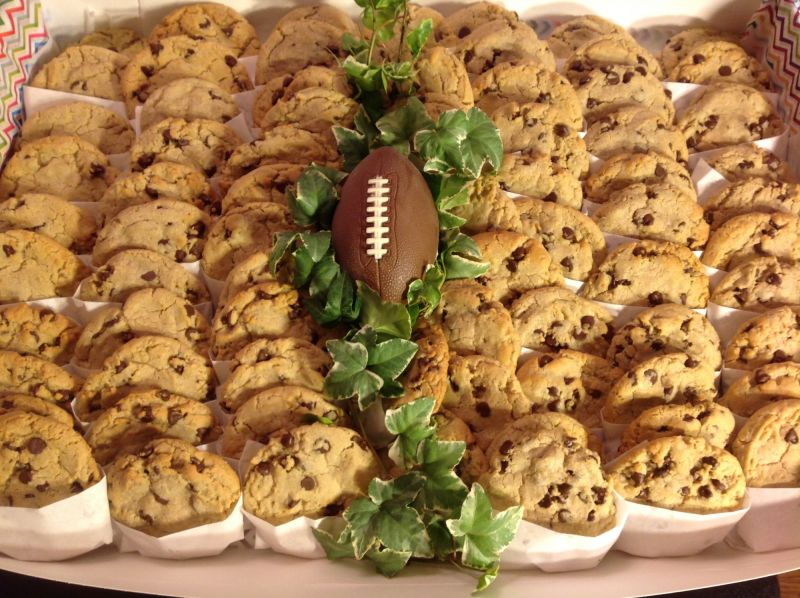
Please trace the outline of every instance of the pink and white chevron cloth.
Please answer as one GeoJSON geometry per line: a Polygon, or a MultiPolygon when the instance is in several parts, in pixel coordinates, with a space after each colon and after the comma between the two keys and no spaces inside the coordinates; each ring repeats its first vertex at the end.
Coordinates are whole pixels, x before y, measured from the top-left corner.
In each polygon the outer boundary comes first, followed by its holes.
{"type": "Polygon", "coordinates": [[[38,0],[0,0],[0,165],[4,160],[23,116],[22,87],[28,78],[36,53],[47,43],[48,35],[42,12],[42,6],[38,0]]]}

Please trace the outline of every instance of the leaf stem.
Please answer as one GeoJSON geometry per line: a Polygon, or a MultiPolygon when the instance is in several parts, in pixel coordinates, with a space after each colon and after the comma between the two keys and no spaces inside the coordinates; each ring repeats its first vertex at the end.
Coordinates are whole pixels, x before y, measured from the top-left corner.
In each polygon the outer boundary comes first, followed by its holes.
{"type": "Polygon", "coordinates": [[[367,64],[371,66],[372,64],[372,58],[377,38],[377,32],[375,28],[376,24],[376,13],[377,9],[374,2],[375,1],[371,2],[372,10],[372,33],[370,41],[370,45],[367,58],[367,64]]]}

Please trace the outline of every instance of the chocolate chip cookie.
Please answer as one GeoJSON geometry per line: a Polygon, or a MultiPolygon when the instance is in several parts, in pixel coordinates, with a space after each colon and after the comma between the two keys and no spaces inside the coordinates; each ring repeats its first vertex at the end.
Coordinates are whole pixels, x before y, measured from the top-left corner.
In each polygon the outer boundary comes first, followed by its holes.
{"type": "Polygon", "coordinates": [[[210,296],[203,282],[171,259],[153,251],[133,249],[119,252],[109,259],[106,263],[95,270],[81,285],[78,296],[84,301],[123,302],[135,291],[147,288],[163,288],[178,296],[186,299],[194,304],[210,301],[210,296]]]}
{"type": "Polygon", "coordinates": [[[738,181],[723,189],[707,201],[704,206],[707,220],[713,232],[730,219],[735,216],[748,213],[759,212],[769,213],[776,212],[785,212],[800,217],[800,186],[796,183],[787,183],[756,177],[738,181]]]}
{"type": "Polygon", "coordinates": [[[64,104],[58,104],[40,111],[28,117],[19,131],[23,143],[50,136],[72,136],[79,137],[94,145],[104,154],[114,154],[127,152],[132,145],[135,135],[128,121],[117,113],[107,108],[86,102],[73,102],[64,104]]]}
{"type": "Polygon", "coordinates": [[[580,211],[583,199],[583,192],[580,180],[568,170],[553,163],[548,155],[537,153],[533,151],[505,155],[497,176],[501,190],[519,194],[531,198],[559,204],[580,211]]]}
{"type": "Polygon", "coordinates": [[[684,353],[716,370],[720,369],[722,362],[719,336],[709,320],[697,312],[684,306],[671,303],[666,303],[644,310],[616,332],[611,341],[606,358],[618,367],[627,370],[655,356],[678,352],[684,353]]]}
{"type": "Polygon", "coordinates": [[[111,50],[91,45],[76,45],[68,48],[45,64],[31,80],[30,85],[34,87],[119,101],[123,100],[124,88],[122,81],[122,73],[128,62],[128,57],[111,50]]]}
{"type": "Polygon", "coordinates": [[[12,412],[0,417],[0,505],[5,506],[29,508],[40,508],[79,493],[98,482],[104,476],[93,458],[89,446],[81,435],[69,427],[53,419],[23,412],[12,412]]]}
{"type": "Polygon", "coordinates": [[[510,24],[519,23],[519,17],[516,12],[511,11],[491,2],[482,1],[469,4],[448,15],[441,25],[440,30],[440,38],[444,40],[453,38],[460,39],[465,37],[484,23],[494,21],[503,21],[510,24]]]}
{"type": "Polygon", "coordinates": [[[623,153],[611,157],[586,179],[585,185],[587,196],[592,202],[603,203],[609,199],[613,193],[635,183],[653,184],[658,183],[667,183],[681,188],[690,193],[695,194],[695,189],[689,174],[683,166],[668,157],[653,153],[646,154],[638,153],[623,153]]]}
{"type": "Polygon", "coordinates": [[[327,425],[349,426],[349,420],[344,411],[326,400],[325,396],[320,393],[301,386],[282,385],[259,392],[241,404],[233,417],[225,426],[222,442],[222,453],[230,458],[240,458],[247,440],[268,443],[270,435],[280,430],[288,430],[324,418],[327,425]]]}
{"type": "Polygon", "coordinates": [[[122,524],[149,535],[158,537],[226,519],[233,509],[241,494],[240,482],[234,469],[220,456],[199,450],[184,440],[165,438],[152,441],[136,453],[121,456],[107,467],[109,505],[112,518],[122,524]]]}
{"type": "Polygon", "coordinates": [[[86,35],[79,40],[78,45],[89,46],[95,46],[117,52],[129,59],[146,47],[146,42],[137,32],[131,29],[114,27],[100,28],[86,35]]]}
{"type": "Polygon", "coordinates": [[[730,368],[752,370],[770,363],[779,363],[787,361],[800,362],[800,306],[786,306],[770,310],[746,321],[740,325],[726,347],[724,354],[725,365],[730,368]]]}
{"type": "Polygon", "coordinates": [[[548,45],[537,37],[532,28],[523,22],[509,23],[501,19],[481,24],[464,37],[454,40],[443,39],[444,45],[451,45],[462,60],[471,76],[478,76],[500,63],[526,60],[535,62],[548,69],[555,70],[555,59],[548,45]]]}
{"type": "Polygon", "coordinates": [[[515,203],[501,187],[499,180],[493,176],[484,176],[471,183],[468,193],[468,202],[451,210],[452,214],[465,220],[461,230],[466,233],[471,234],[494,230],[516,231],[521,227],[520,219],[515,203]]]}
{"type": "Polygon", "coordinates": [[[684,353],[671,353],[663,355],[657,355],[641,362],[630,369],[608,391],[602,413],[605,421],[615,423],[630,423],[645,410],[657,405],[668,404],[701,404],[713,402],[717,394],[714,372],[712,367],[684,353]]]}
{"type": "Polygon", "coordinates": [[[216,304],[220,307],[226,304],[230,298],[249,287],[264,282],[269,282],[277,280],[272,276],[269,264],[270,250],[256,250],[236,264],[226,278],[216,304]]]}
{"type": "Polygon", "coordinates": [[[773,256],[783,261],[792,262],[800,261],[800,217],[782,212],[766,213],[755,212],[733,217],[718,228],[710,238],[701,259],[704,264],[723,270],[728,270],[745,262],[760,256],[773,256]]]}
{"type": "Polygon", "coordinates": [[[711,301],[723,306],[759,312],[763,312],[773,308],[796,304],[800,295],[800,264],[785,264],[773,256],[754,259],[736,266],[717,284],[711,297],[711,301]]]}
{"type": "Polygon", "coordinates": [[[476,439],[465,422],[447,410],[443,409],[433,414],[431,420],[436,429],[438,440],[465,442],[465,451],[461,460],[454,469],[457,475],[468,485],[478,481],[479,477],[488,470],[488,464],[485,453],[478,445],[476,439]]]}
{"type": "Polygon", "coordinates": [[[700,262],[691,251],[686,247],[663,241],[644,240],[620,245],[611,251],[581,289],[581,294],[587,298],[610,303],[652,306],[670,302],[693,308],[706,307],[709,295],[709,280],[700,262]]]}
{"type": "Polygon", "coordinates": [[[354,92],[348,81],[347,75],[343,69],[336,67],[330,67],[311,65],[295,73],[289,73],[275,77],[265,83],[253,102],[252,113],[254,121],[260,121],[266,113],[281,99],[289,99],[300,90],[315,87],[323,88],[335,91],[349,98],[354,92]]]}
{"type": "Polygon", "coordinates": [[[449,49],[442,46],[427,46],[416,64],[415,84],[417,97],[424,103],[428,103],[432,99],[439,98],[465,111],[474,105],[474,96],[468,73],[462,61],[449,49]]]}
{"type": "Polygon", "coordinates": [[[81,327],[68,317],[38,306],[21,303],[0,309],[0,349],[14,351],[23,355],[31,355],[61,365],[69,361],[81,332],[81,327]]]}
{"type": "Polygon", "coordinates": [[[447,374],[449,363],[449,350],[447,338],[441,326],[421,317],[410,339],[417,344],[417,352],[405,372],[400,378],[404,391],[404,395],[395,402],[397,406],[408,403],[423,397],[431,397],[436,403],[434,412],[438,411],[444,398],[448,383],[447,374]]]}
{"type": "Polygon", "coordinates": [[[525,293],[512,304],[510,310],[514,326],[524,347],[543,352],[556,352],[567,348],[600,356],[604,356],[608,347],[608,339],[612,331],[611,325],[612,317],[603,307],[580,297],[567,289],[560,287],[545,287],[525,293]]]}
{"type": "Polygon", "coordinates": [[[155,90],[144,103],[140,116],[140,126],[142,131],[167,118],[178,118],[188,121],[200,119],[223,123],[238,115],[240,110],[231,94],[215,83],[197,78],[185,78],[174,80],[155,90]]]}
{"type": "Polygon", "coordinates": [[[277,203],[283,205],[287,204],[286,193],[288,188],[296,184],[305,167],[299,164],[277,163],[259,167],[236,180],[231,186],[223,199],[221,209],[224,214],[234,208],[242,207],[249,204],[261,202],[277,203]]]}
{"type": "Polygon", "coordinates": [[[99,415],[87,431],[86,438],[98,463],[105,466],[121,455],[139,452],[149,441],[163,437],[180,439],[194,445],[204,444],[218,438],[221,432],[215,421],[213,412],[208,405],[162,390],[150,390],[132,393],[99,415]]]}
{"type": "Polygon", "coordinates": [[[81,387],[83,381],[55,364],[40,358],[28,355],[22,355],[13,351],[0,350],[0,395],[9,394],[25,394],[49,401],[61,407],[67,407],[81,387]]]}
{"type": "Polygon", "coordinates": [[[773,402],[788,399],[800,399],[800,364],[792,362],[766,364],[755,369],[731,384],[718,402],[725,406],[738,415],[744,417],[749,417],[763,407],[773,402]]]}
{"type": "Polygon", "coordinates": [[[547,40],[549,45],[556,57],[564,59],[568,58],[580,47],[586,43],[601,36],[609,34],[628,35],[623,28],[597,15],[584,15],[570,19],[556,27],[547,40]]]}
{"type": "Polygon", "coordinates": [[[761,177],[784,182],[797,182],[797,178],[790,165],[772,153],[753,144],[749,144],[723,148],[710,157],[706,158],[707,163],[729,181],[733,182],[752,177],[761,177]]]}
{"type": "Polygon", "coordinates": [[[12,412],[24,412],[52,419],[68,427],[72,428],[74,424],[73,418],[70,412],[63,408],[46,400],[32,396],[23,394],[4,394],[0,399],[0,416],[12,412]]]}
{"type": "Polygon", "coordinates": [[[289,98],[281,98],[268,110],[262,115],[254,115],[254,124],[265,130],[271,129],[281,125],[292,125],[300,129],[322,134],[330,134],[332,126],[341,126],[347,128],[352,128],[354,118],[359,106],[354,100],[334,90],[320,87],[311,87],[298,91],[289,98]]]}
{"type": "Polygon", "coordinates": [[[710,445],[705,439],[680,436],[669,436],[651,440],[644,445],[623,455],[608,468],[608,473],[615,490],[627,499],[637,503],[691,513],[715,513],[740,509],[745,496],[745,478],[741,467],[735,457],[722,449],[710,445]]]}
{"type": "Polygon", "coordinates": [[[737,43],[742,36],[706,27],[695,27],[682,30],[669,38],[662,49],[660,56],[665,72],[670,73],[681,60],[691,53],[692,49],[701,44],[711,41],[724,41],[737,43]]]}
{"type": "Polygon", "coordinates": [[[69,136],[54,136],[40,139],[27,143],[8,160],[0,176],[0,200],[33,192],[57,195],[68,201],[97,201],[116,177],[118,173],[109,163],[107,157],[95,146],[79,137],[69,136]]]}
{"type": "Polygon", "coordinates": [[[257,452],[251,460],[244,478],[244,507],[246,511],[276,526],[302,516],[314,519],[341,514],[353,500],[364,495],[371,480],[381,475],[381,466],[364,439],[355,432],[345,428],[316,423],[276,432],[270,437],[265,447],[257,452]]]}
{"type": "Polygon", "coordinates": [[[521,232],[534,239],[538,239],[550,255],[554,263],[559,266],[563,275],[570,279],[584,280],[594,268],[594,264],[599,262],[606,256],[606,244],[602,233],[594,222],[579,211],[550,202],[527,198],[516,200],[515,204],[519,211],[522,224],[521,232]]]}
{"type": "Polygon", "coordinates": [[[663,79],[663,72],[657,59],[650,52],[640,45],[627,33],[616,32],[597,36],[576,48],[567,60],[564,70],[566,77],[572,80],[579,79],[584,72],[605,66],[616,65],[623,65],[633,67],[643,66],[658,79],[663,79]]]}
{"type": "Polygon", "coordinates": [[[54,195],[35,193],[26,193],[18,197],[12,197],[0,203],[0,230],[21,229],[38,233],[52,239],[64,247],[77,254],[90,253],[94,243],[97,225],[91,213],[54,195]]]}
{"type": "Polygon", "coordinates": [[[13,284],[4,284],[0,289],[0,303],[13,303],[53,297],[69,297],[73,295],[81,280],[90,274],[90,270],[75,255],[55,241],[41,234],[23,230],[10,230],[5,232],[0,232],[0,279],[13,282],[13,284]]]}
{"type": "Polygon", "coordinates": [[[725,41],[715,40],[705,42],[694,47],[675,66],[669,73],[670,80],[686,83],[707,84],[726,82],[742,84],[758,89],[768,89],[770,85],[769,71],[757,60],[749,55],[737,44],[725,41]]]}

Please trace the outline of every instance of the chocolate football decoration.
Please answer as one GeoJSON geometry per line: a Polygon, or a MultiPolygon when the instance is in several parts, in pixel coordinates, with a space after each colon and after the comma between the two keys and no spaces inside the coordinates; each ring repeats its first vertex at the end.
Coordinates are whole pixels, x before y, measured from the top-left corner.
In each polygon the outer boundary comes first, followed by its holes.
{"type": "Polygon", "coordinates": [[[438,251],[439,227],[437,211],[430,191],[423,177],[411,161],[393,148],[384,147],[373,151],[356,166],[346,179],[332,223],[332,239],[338,262],[353,279],[364,281],[386,301],[401,302],[410,282],[422,276],[427,265],[435,261],[438,251]]]}

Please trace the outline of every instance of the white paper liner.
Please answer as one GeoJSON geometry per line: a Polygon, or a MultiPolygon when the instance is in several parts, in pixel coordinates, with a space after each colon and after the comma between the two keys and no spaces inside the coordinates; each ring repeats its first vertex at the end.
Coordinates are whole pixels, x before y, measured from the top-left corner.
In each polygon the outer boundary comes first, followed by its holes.
{"type": "Polygon", "coordinates": [[[199,273],[211,296],[214,305],[219,305],[219,299],[225,285],[225,280],[216,279],[207,275],[202,267],[199,268],[199,273]]]}
{"type": "Polygon", "coordinates": [[[734,335],[739,326],[746,321],[761,314],[756,312],[732,308],[709,302],[707,312],[707,317],[717,332],[720,338],[722,346],[726,347],[734,335]]]}
{"type": "Polygon", "coordinates": [[[750,507],[750,499],[746,493],[742,508],[735,511],[709,514],[700,514],[688,513],[639,504],[628,500],[629,513],[627,522],[614,548],[632,555],[651,558],[689,556],[699,553],[717,543],[723,541],[725,537],[748,511],[750,507]]]}
{"type": "Polygon", "coordinates": [[[38,509],[15,507],[0,507],[0,552],[18,560],[43,561],[54,561],[68,559],[91,551],[112,541],[112,529],[108,503],[106,477],[78,494],[38,509]]]}
{"type": "Polygon", "coordinates": [[[696,190],[699,204],[703,206],[713,197],[730,185],[730,182],[721,174],[710,166],[705,158],[699,158],[692,172],[692,181],[696,190]]]}
{"type": "Polygon", "coordinates": [[[750,510],[739,522],[734,530],[726,539],[726,543],[733,548],[755,552],[763,552],[800,547],[800,488],[758,488],[748,487],[751,504],[750,510]]]}
{"type": "Polygon", "coordinates": [[[246,56],[238,58],[238,62],[246,71],[251,82],[255,83],[256,77],[256,67],[258,58],[257,54],[252,56],[246,56]]]}
{"type": "Polygon", "coordinates": [[[528,569],[537,568],[547,572],[559,572],[589,569],[597,566],[619,538],[628,517],[628,503],[614,491],[614,500],[616,507],[615,527],[595,537],[577,535],[557,532],[545,527],[522,520],[512,543],[499,555],[502,569],[528,569]]]}
{"type": "Polygon", "coordinates": [[[720,396],[735,382],[742,377],[753,373],[749,370],[746,370],[734,368],[723,367],[721,381],[720,396]]]}
{"type": "Polygon", "coordinates": [[[235,369],[237,364],[236,360],[218,360],[212,359],[212,364],[218,382],[220,386],[224,384],[235,369]]]}
{"type": "Polygon", "coordinates": [[[221,553],[231,544],[244,539],[244,532],[242,510],[242,500],[241,495],[229,516],[222,521],[204,525],[160,537],[154,537],[124,525],[116,521],[112,521],[114,532],[114,543],[121,552],[136,552],[146,557],[178,560],[214,556],[221,553]]]}
{"type": "Polygon", "coordinates": [[[23,95],[25,102],[25,110],[27,118],[47,108],[57,105],[75,102],[81,102],[94,104],[103,107],[107,108],[117,113],[128,121],[127,111],[123,102],[83,95],[28,86],[23,86],[23,95]]]}
{"type": "Polygon", "coordinates": [[[260,130],[254,126],[252,114],[255,101],[262,90],[264,86],[258,86],[254,89],[234,94],[233,97],[242,112],[245,116],[246,122],[251,131],[251,134],[254,139],[260,138],[260,130]]]}
{"type": "Polygon", "coordinates": [[[307,517],[301,517],[280,525],[273,525],[244,510],[243,512],[248,528],[245,538],[248,545],[257,550],[269,549],[278,553],[308,559],[322,559],[326,557],[326,553],[314,535],[312,530],[317,528],[331,520],[340,518],[331,518],[311,519],[307,517]]]}
{"type": "Polygon", "coordinates": [[[564,286],[571,291],[577,294],[580,290],[584,284],[584,281],[566,278],[564,280],[564,286]]]}

